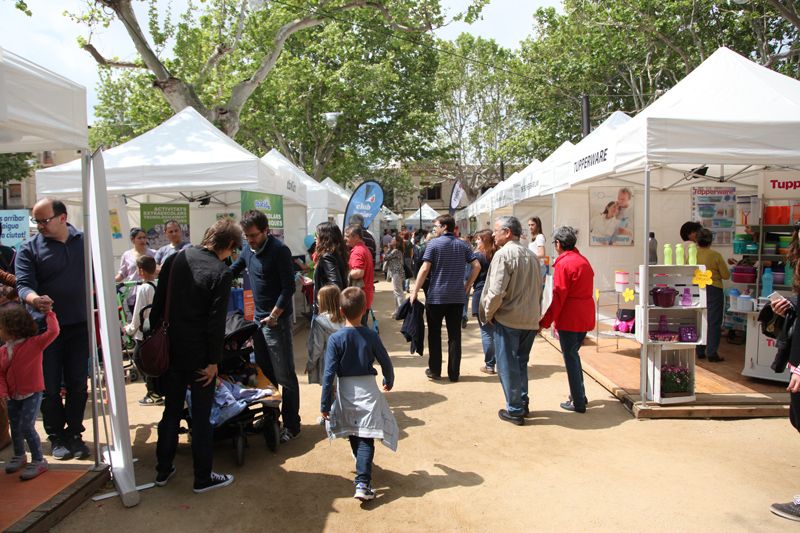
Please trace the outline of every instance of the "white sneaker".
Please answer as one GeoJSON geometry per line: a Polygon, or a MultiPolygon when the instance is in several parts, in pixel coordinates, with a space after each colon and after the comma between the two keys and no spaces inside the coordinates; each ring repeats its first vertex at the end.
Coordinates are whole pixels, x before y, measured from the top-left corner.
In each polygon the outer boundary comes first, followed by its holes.
{"type": "Polygon", "coordinates": [[[375,499],[375,492],[372,487],[364,483],[357,483],[354,498],[359,500],[363,502],[375,499]]]}

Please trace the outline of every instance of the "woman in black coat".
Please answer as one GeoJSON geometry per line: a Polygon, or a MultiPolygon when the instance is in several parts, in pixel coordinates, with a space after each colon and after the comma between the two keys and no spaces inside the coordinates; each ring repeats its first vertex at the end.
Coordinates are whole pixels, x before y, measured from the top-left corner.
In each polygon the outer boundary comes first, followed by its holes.
{"type": "Polygon", "coordinates": [[[213,451],[212,444],[213,427],[210,422],[210,414],[215,395],[217,368],[222,353],[227,309],[232,279],[232,275],[224,261],[242,244],[242,231],[234,221],[223,220],[218,222],[207,231],[201,245],[189,247],[171,256],[163,263],[150,317],[155,331],[163,319],[169,323],[170,365],[166,373],[161,377],[165,398],[164,413],[158,426],[156,486],[164,486],[175,472],[173,461],[177,449],[179,424],[184,407],[187,387],[191,390],[192,447],[194,471],[194,492],[199,493],[229,485],[233,480],[233,475],[213,473],[212,468],[213,451]],[[169,297],[169,316],[165,317],[165,308],[169,297]]]}
{"type": "MultiPolygon", "coordinates": [[[[800,432],[800,324],[796,323],[792,333],[788,366],[790,370],[790,381],[787,389],[790,393],[790,407],[789,418],[793,427],[800,432]]],[[[788,259],[794,270],[793,283],[793,291],[800,296],[800,242],[798,242],[798,227],[796,224],[789,250],[788,259]]],[[[772,504],[770,509],[773,513],[791,520],[800,521],[800,499],[796,497],[792,502],[772,504]]],[[[784,317],[791,306],[797,312],[799,297],[771,304],[775,313],[784,317]]]]}
{"type": "Polygon", "coordinates": [[[326,285],[336,285],[341,291],[346,288],[348,269],[348,252],[340,229],[336,225],[329,222],[323,222],[316,227],[316,265],[314,275],[314,314],[317,314],[317,292],[326,285]]]}

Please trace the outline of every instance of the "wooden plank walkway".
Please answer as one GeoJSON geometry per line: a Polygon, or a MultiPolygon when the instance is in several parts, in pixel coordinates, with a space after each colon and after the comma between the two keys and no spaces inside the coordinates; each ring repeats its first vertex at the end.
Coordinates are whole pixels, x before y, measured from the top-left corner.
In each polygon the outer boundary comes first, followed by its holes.
{"type": "MultiPolygon", "coordinates": [[[[695,386],[697,401],[690,404],[662,406],[655,404],[640,405],[639,383],[640,379],[640,346],[636,341],[601,336],[599,343],[593,338],[588,337],[580,353],[584,371],[620,400],[638,418],[737,418],[788,417],[789,395],[784,384],[741,376],[744,359],[744,345],[728,344],[724,338],[718,351],[725,361],[718,363],[709,363],[703,360],[697,362],[695,386]]],[[[558,349],[559,342],[545,334],[546,339],[558,349]]]]}

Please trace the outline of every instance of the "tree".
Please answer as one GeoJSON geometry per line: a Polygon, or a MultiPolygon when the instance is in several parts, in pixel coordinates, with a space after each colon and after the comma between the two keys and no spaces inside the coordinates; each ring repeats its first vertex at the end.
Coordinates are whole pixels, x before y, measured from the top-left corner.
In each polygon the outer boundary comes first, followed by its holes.
{"type": "Polygon", "coordinates": [[[503,48],[493,41],[462,33],[454,43],[443,41],[439,43],[440,52],[436,86],[442,98],[436,108],[439,118],[438,148],[441,155],[423,166],[426,173],[444,179],[459,181],[470,202],[475,200],[485,185],[503,178],[500,171],[504,163],[500,150],[502,144],[522,125],[517,114],[515,100],[511,90],[511,79],[517,66],[517,59],[512,52],[503,48]]]}
{"type": "Polygon", "coordinates": [[[7,154],[0,154],[0,186],[3,190],[2,200],[4,210],[7,206],[7,186],[10,181],[24,181],[35,167],[33,163],[35,157],[30,153],[9,153],[7,154]]]}
{"type": "Polygon", "coordinates": [[[712,0],[566,0],[564,16],[551,9],[540,9],[536,15],[535,35],[524,43],[521,51],[522,75],[514,79],[514,90],[520,109],[529,125],[503,147],[506,155],[545,157],[565,140],[577,141],[581,137],[580,97],[584,94],[590,95],[592,106],[592,122],[596,124],[616,110],[636,114],[674,85],[720,46],[726,46],[767,66],[796,77],[798,73],[798,60],[793,50],[797,43],[797,28],[774,8],[772,1],[752,1],[744,7],[712,0]]]}
{"type": "MultiPolygon", "coordinates": [[[[310,0],[301,6],[289,1],[241,0],[207,0],[207,10],[201,12],[191,4],[176,28],[169,20],[161,26],[158,21],[157,0],[149,0],[149,26],[152,42],[148,41],[133,8],[133,0],[94,0],[86,12],[72,17],[85,23],[93,30],[116,19],[124,25],[139,55],[139,61],[130,63],[107,58],[91,44],[91,38],[82,40],[82,45],[103,66],[147,69],[153,78],[153,84],[175,112],[191,105],[232,138],[238,132],[243,107],[275,67],[287,43],[292,36],[307,29],[326,25],[352,13],[365,16],[393,31],[416,34],[429,31],[443,22],[438,0],[394,0],[383,2],[372,0],[310,0]],[[183,47],[187,55],[185,63],[168,61],[161,57],[166,41],[177,35],[177,48],[183,47]],[[259,47],[243,46],[249,35],[257,33],[259,47]],[[220,82],[220,74],[225,74],[226,83],[210,83],[214,78],[220,82]]],[[[486,0],[475,0],[464,18],[475,18],[486,0]]]]}

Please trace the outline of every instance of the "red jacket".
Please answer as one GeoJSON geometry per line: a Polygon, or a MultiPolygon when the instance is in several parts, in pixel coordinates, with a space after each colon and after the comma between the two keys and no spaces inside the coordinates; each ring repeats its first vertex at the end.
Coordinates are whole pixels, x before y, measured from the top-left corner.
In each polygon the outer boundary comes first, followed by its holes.
{"type": "Polygon", "coordinates": [[[595,303],[593,297],[593,281],[594,273],[587,259],[579,253],[577,249],[560,253],[554,264],[554,282],[552,302],[540,322],[540,328],[545,329],[554,323],[557,330],[580,332],[586,332],[592,330],[595,326],[595,303]]]}
{"type": "Polygon", "coordinates": [[[47,331],[41,334],[23,340],[14,347],[12,360],[9,362],[7,346],[0,347],[0,398],[20,396],[38,392],[44,391],[43,366],[43,350],[54,341],[60,331],[56,315],[51,311],[46,315],[47,331]]]}

